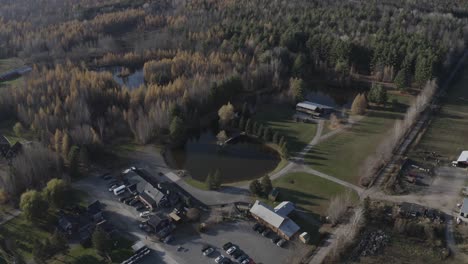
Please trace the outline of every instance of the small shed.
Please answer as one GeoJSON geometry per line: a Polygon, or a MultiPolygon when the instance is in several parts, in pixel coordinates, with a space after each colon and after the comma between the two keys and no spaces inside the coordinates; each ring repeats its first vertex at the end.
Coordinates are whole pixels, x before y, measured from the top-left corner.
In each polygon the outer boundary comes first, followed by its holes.
{"type": "Polygon", "coordinates": [[[468,151],[462,151],[462,152],[457,160],[457,166],[461,167],[465,167],[468,166],[468,151]]]}
{"type": "Polygon", "coordinates": [[[275,187],[276,188],[273,188],[271,192],[270,191],[268,198],[270,199],[268,200],[275,201],[276,201],[279,195],[279,189],[275,187]]]}
{"type": "Polygon", "coordinates": [[[460,216],[466,218],[468,218],[468,198],[464,198],[462,206],[460,210],[460,216]]]}

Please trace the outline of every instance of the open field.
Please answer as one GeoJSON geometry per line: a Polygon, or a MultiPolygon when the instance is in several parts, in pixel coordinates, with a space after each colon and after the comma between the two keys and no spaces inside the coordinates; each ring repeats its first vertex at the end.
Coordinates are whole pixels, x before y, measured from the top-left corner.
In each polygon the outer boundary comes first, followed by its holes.
{"type": "Polygon", "coordinates": [[[292,107],[287,105],[273,105],[264,105],[259,108],[253,117],[252,120],[268,125],[273,131],[278,131],[279,134],[284,136],[288,143],[288,149],[292,156],[296,152],[300,151],[304,146],[312,140],[315,135],[317,126],[316,124],[295,122],[292,118],[296,110],[292,107]]]}
{"type": "Polygon", "coordinates": [[[379,143],[387,136],[387,132],[392,128],[395,120],[402,117],[400,113],[377,111],[370,111],[365,117],[350,129],[338,134],[319,144],[310,151],[305,157],[305,163],[317,170],[355,184],[359,183],[359,170],[361,165],[369,155],[372,155],[379,143]]]}
{"type": "Polygon", "coordinates": [[[24,65],[24,63],[21,59],[17,58],[10,58],[6,59],[0,59],[0,73],[6,72],[13,69],[20,67],[24,65]]]}
{"type": "Polygon", "coordinates": [[[462,150],[468,150],[468,68],[465,68],[452,86],[448,90],[446,95],[441,101],[442,109],[433,119],[428,128],[415,148],[410,152],[409,156],[419,161],[423,157],[416,155],[423,151],[435,152],[440,155],[442,155],[442,159],[449,161],[456,159],[462,150]]]}
{"type": "Polygon", "coordinates": [[[442,259],[441,256],[440,248],[435,248],[426,242],[415,239],[412,239],[405,236],[395,234],[391,236],[391,241],[388,246],[384,249],[383,253],[376,256],[366,257],[362,257],[359,262],[352,262],[350,263],[373,264],[387,263],[412,264],[426,264],[447,263],[445,264],[464,263],[453,259],[442,259]]]}
{"type": "Polygon", "coordinates": [[[279,200],[283,201],[284,200],[290,201],[296,204],[300,208],[314,213],[324,215],[327,209],[329,201],[333,197],[343,193],[348,189],[345,187],[314,175],[301,172],[296,173],[291,173],[273,181],[273,186],[280,188],[279,200]]]}

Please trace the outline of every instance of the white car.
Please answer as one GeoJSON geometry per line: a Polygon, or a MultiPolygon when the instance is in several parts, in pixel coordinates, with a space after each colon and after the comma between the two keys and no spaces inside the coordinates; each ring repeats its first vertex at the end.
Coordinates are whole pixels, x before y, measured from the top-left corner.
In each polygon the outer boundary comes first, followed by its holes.
{"type": "Polygon", "coordinates": [[[214,252],[214,248],[210,247],[211,248],[207,248],[203,253],[204,256],[208,256],[212,253],[214,252]]]}
{"type": "Polygon", "coordinates": [[[277,246],[282,247],[286,242],[286,240],[282,239],[281,240],[277,242],[277,246]]]}
{"type": "Polygon", "coordinates": [[[237,249],[237,247],[235,246],[233,246],[229,248],[226,252],[226,253],[230,255],[234,253],[237,249]]]}
{"type": "Polygon", "coordinates": [[[151,212],[149,211],[145,211],[143,212],[142,212],[138,215],[143,218],[150,216],[151,212]]]}
{"type": "Polygon", "coordinates": [[[226,256],[221,255],[219,256],[215,259],[216,264],[217,263],[221,263],[225,257],[226,256]]]}
{"type": "Polygon", "coordinates": [[[109,189],[109,192],[113,192],[113,190],[117,188],[118,187],[120,187],[116,184],[112,185],[109,189]]]}

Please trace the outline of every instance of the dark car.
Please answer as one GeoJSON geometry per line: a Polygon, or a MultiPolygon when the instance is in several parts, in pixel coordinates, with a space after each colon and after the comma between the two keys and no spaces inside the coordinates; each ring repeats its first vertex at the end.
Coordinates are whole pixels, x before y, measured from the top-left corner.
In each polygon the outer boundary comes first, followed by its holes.
{"type": "Polygon", "coordinates": [[[158,174],[159,176],[163,176],[165,175],[161,172],[159,172],[158,174]]]}
{"type": "Polygon", "coordinates": [[[276,237],[271,238],[272,243],[276,244],[281,238],[278,236],[274,236],[276,237]]]}
{"type": "Polygon", "coordinates": [[[210,245],[204,245],[201,250],[203,252],[207,250],[208,248],[212,248],[211,247],[210,245]]]}
{"type": "Polygon", "coordinates": [[[230,242],[229,242],[223,245],[223,248],[225,251],[234,245],[230,242]]]}
{"type": "Polygon", "coordinates": [[[245,255],[243,255],[238,258],[236,258],[237,262],[239,262],[240,263],[249,258],[249,256],[248,256],[244,254],[245,255]]]}
{"type": "Polygon", "coordinates": [[[134,206],[139,202],[141,202],[137,199],[136,198],[132,199],[131,201],[129,201],[128,205],[133,206],[134,206]]]}
{"type": "Polygon", "coordinates": [[[141,210],[145,209],[145,206],[143,204],[139,204],[135,207],[137,211],[141,211],[141,210]]]}
{"type": "Polygon", "coordinates": [[[114,181],[109,182],[107,186],[108,186],[108,188],[112,187],[113,185],[117,185],[118,183],[118,181],[116,180],[112,180],[114,181]]]}
{"type": "Polygon", "coordinates": [[[260,234],[264,232],[266,228],[265,226],[261,225],[256,231],[260,234]]]}
{"type": "Polygon", "coordinates": [[[243,254],[244,256],[244,252],[241,250],[240,249],[236,250],[233,254],[232,252],[232,257],[236,259],[242,256],[243,254]]]}
{"type": "Polygon", "coordinates": [[[252,230],[256,231],[261,225],[259,223],[255,223],[252,228],[252,230]]]}
{"type": "Polygon", "coordinates": [[[230,264],[233,262],[227,257],[225,258],[221,261],[221,264],[230,264]]]}

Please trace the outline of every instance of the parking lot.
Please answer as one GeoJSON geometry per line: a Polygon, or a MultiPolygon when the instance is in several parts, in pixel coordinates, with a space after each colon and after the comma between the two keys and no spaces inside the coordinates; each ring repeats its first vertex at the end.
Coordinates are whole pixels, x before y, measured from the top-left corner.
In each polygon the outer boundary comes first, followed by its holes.
{"type": "MultiPolygon", "coordinates": [[[[215,263],[215,259],[220,255],[229,256],[223,249],[223,245],[230,242],[236,246],[257,263],[281,264],[290,262],[287,260],[294,257],[294,251],[303,244],[288,242],[281,249],[269,239],[273,236],[264,237],[260,234],[252,230],[254,222],[246,221],[237,221],[235,222],[225,223],[219,224],[211,228],[205,233],[199,233],[192,227],[186,226],[175,231],[174,240],[170,245],[164,245],[164,248],[168,251],[181,256],[188,263],[215,263]],[[207,257],[202,255],[202,248],[206,245],[213,247],[215,251],[207,257]],[[180,245],[184,250],[178,251],[177,249],[180,245]]],[[[234,261],[233,257],[229,258],[234,261]]]]}
{"type": "Polygon", "coordinates": [[[215,263],[215,259],[221,254],[227,257],[229,256],[222,248],[225,243],[230,242],[237,246],[246,254],[257,263],[269,263],[273,264],[287,263],[289,259],[294,257],[293,253],[299,246],[304,246],[298,242],[294,243],[287,242],[282,249],[269,239],[273,236],[265,237],[251,229],[255,222],[249,221],[239,221],[219,224],[210,228],[204,233],[199,233],[196,229],[197,224],[184,223],[178,226],[173,234],[174,239],[168,244],[163,244],[152,237],[139,228],[138,225],[143,219],[139,217],[137,210],[134,207],[126,205],[118,201],[118,197],[108,191],[107,182],[98,177],[89,177],[84,180],[74,184],[74,187],[87,192],[89,196],[90,201],[99,200],[105,205],[104,211],[108,220],[116,226],[118,230],[122,230],[143,241],[156,252],[150,256],[139,263],[215,263]],[[216,250],[207,257],[202,255],[202,248],[207,245],[211,246],[216,250]]]}

